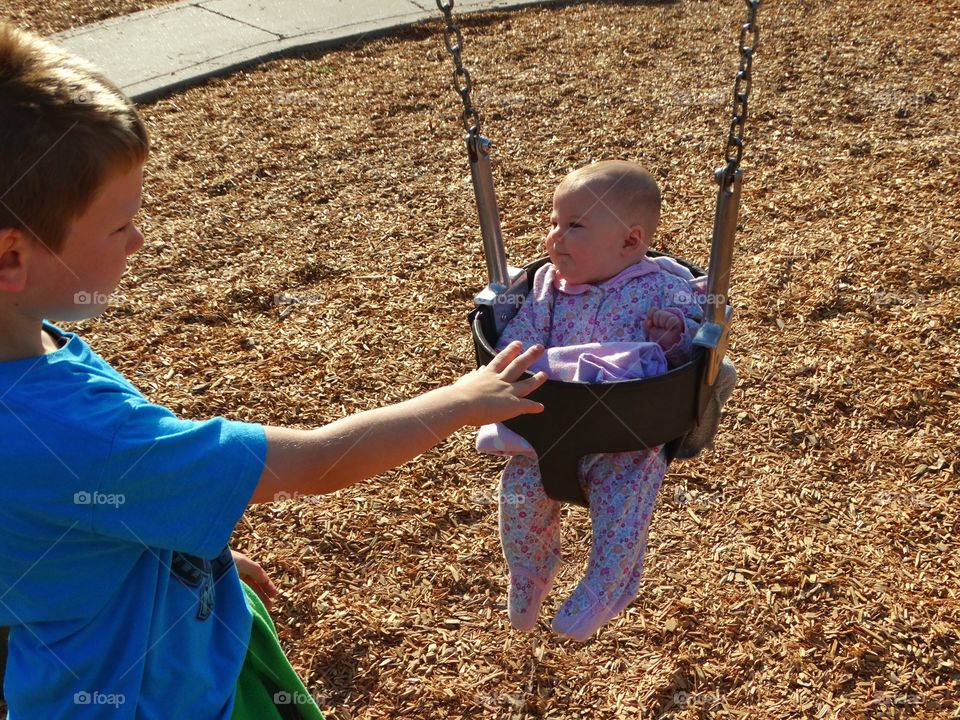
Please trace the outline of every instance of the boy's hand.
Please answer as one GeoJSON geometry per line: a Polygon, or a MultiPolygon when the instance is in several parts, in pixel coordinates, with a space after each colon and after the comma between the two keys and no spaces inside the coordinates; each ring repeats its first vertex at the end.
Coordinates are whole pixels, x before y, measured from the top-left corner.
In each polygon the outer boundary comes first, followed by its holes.
{"type": "Polygon", "coordinates": [[[645,321],[645,329],[650,340],[659,344],[663,350],[670,350],[680,339],[684,330],[684,323],[676,314],[660,309],[652,309],[647,315],[645,321]]]}
{"type": "Polygon", "coordinates": [[[544,409],[542,404],[525,398],[547,380],[546,372],[538,372],[531,378],[518,380],[529,367],[545,351],[541,345],[534,346],[521,353],[521,342],[514,341],[495,356],[488,365],[477,369],[459,379],[454,385],[464,396],[464,401],[468,408],[467,425],[481,425],[503,421],[522,414],[539,413],[544,409]]]}
{"type": "Polygon", "coordinates": [[[273,610],[273,600],[278,596],[278,590],[264,570],[259,564],[239,551],[230,550],[240,578],[253,589],[269,611],[273,610]]]}

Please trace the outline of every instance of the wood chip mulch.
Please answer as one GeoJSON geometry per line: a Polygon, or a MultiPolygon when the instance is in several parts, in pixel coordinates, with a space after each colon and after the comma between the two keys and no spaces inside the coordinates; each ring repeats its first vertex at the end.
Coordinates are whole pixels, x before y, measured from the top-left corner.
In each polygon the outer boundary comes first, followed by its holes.
{"type": "MultiPolygon", "coordinates": [[[[582,572],[589,549],[589,518],[579,507],[564,510],[566,564],[532,637],[510,629],[504,608],[505,571],[497,536],[496,481],[502,462],[477,454],[467,430],[396,471],[333,495],[252,507],[236,530],[236,546],[264,563],[284,593],[275,615],[285,648],[330,718],[947,718],[960,716],[960,438],[960,258],[960,106],[960,15],[950,3],[785,0],[763,6],[744,164],[746,177],[734,277],[735,324],[731,349],[740,377],[714,451],[672,466],[660,495],[641,594],[629,609],[583,646],[550,635],[546,623],[582,572]]],[[[154,135],[142,224],[148,238],[105,317],[79,326],[89,342],[151,397],[187,417],[227,417],[304,428],[425,391],[470,369],[473,355],[464,317],[485,274],[449,59],[435,24],[310,57],[281,60],[205,84],[143,108],[154,135]]],[[[517,263],[539,256],[554,185],[569,169],[599,158],[637,158],[659,177],[666,201],[658,247],[706,264],[715,192],[711,171],[721,163],[743,2],[585,3],[465,19],[466,56],[494,156],[508,254],[517,263]]]]}
{"type": "Polygon", "coordinates": [[[77,27],[140,11],[173,3],[176,0],[1,0],[0,5],[0,19],[12,23],[18,27],[42,35],[49,35],[77,27]]]}

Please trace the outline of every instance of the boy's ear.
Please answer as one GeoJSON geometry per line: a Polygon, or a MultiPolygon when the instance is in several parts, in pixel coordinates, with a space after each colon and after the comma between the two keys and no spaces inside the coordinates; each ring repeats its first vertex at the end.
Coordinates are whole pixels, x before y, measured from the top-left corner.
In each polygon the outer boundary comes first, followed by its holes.
{"type": "Polygon", "coordinates": [[[0,292],[14,293],[22,291],[26,284],[26,255],[28,240],[20,229],[6,227],[8,228],[0,228],[0,292]]]}

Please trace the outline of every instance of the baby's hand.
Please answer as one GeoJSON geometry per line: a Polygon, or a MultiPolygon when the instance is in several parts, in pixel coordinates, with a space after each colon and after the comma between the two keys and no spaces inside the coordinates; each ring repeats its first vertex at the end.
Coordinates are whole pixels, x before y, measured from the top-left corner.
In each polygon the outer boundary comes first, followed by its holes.
{"type": "Polygon", "coordinates": [[[646,315],[645,329],[650,340],[659,344],[664,351],[669,350],[681,339],[684,329],[684,323],[676,314],[660,309],[653,309],[646,315]]]}

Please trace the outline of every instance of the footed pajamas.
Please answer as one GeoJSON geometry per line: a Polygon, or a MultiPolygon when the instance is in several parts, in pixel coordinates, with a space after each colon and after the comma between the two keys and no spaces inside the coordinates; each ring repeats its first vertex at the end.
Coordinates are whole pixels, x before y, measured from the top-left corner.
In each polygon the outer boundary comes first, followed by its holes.
{"type": "MultiPolygon", "coordinates": [[[[648,341],[644,327],[647,311],[657,308],[672,311],[684,320],[685,331],[678,343],[664,352],[671,368],[689,359],[693,335],[703,317],[687,275],[671,260],[647,258],[598,285],[571,285],[558,278],[550,263],[539,269],[526,301],[500,337],[498,348],[518,339],[526,346],[537,343],[550,347],[584,344],[648,341]]],[[[589,501],[592,527],[592,551],[584,577],[556,614],[553,630],[583,642],[632,602],[638,591],[653,506],[668,463],[661,446],[646,451],[588,455],[580,460],[579,478],[589,501]]],[[[549,498],[543,489],[537,460],[526,453],[512,456],[501,478],[500,515],[501,542],[510,573],[508,612],[512,624],[523,631],[532,629],[560,564],[559,503],[549,498]]]]}

